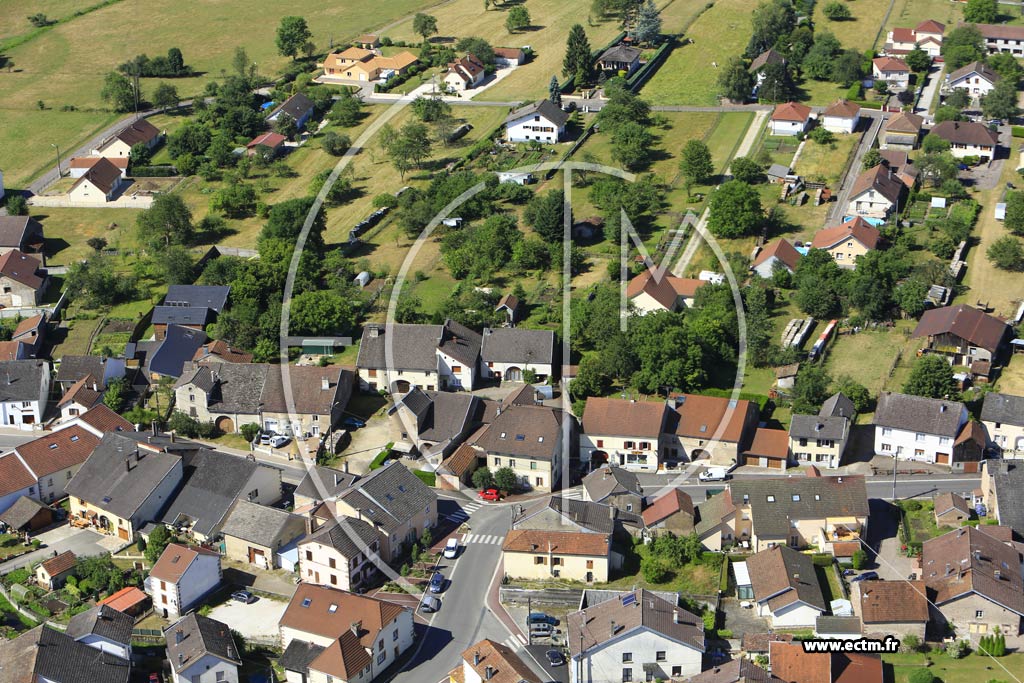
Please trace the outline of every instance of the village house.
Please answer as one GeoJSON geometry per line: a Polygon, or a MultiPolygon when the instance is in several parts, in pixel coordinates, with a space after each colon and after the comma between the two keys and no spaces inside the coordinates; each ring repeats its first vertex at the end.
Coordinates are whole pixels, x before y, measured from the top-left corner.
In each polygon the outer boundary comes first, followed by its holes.
{"type": "Polygon", "coordinates": [[[856,267],[856,262],[858,258],[877,248],[880,238],[880,231],[858,215],[851,220],[820,230],[815,234],[811,244],[812,248],[826,250],[841,268],[852,269],[856,267]]]}
{"type": "Polygon", "coordinates": [[[45,242],[42,225],[36,220],[28,216],[0,216],[0,254],[16,249],[24,253],[41,253],[45,242]]]}
{"type": "Polygon", "coordinates": [[[749,529],[745,539],[738,539],[735,534],[738,527],[736,519],[737,508],[732,502],[731,492],[728,488],[721,492],[708,496],[706,501],[697,505],[695,531],[704,548],[711,551],[719,551],[736,543],[741,547],[746,548],[750,546],[749,529]]]}
{"type": "Polygon", "coordinates": [[[909,86],[909,79],[911,71],[906,62],[901,59],[893,57],[884,56],[872,59],[872,76],[877,81],[879,80],[887,82],[890,88],[905,88],[909,86]]]}
{"type": "Polygon", "coordinates": [[[756,80],[756,86],[760,86],[764,80],[764,68],[770,65],[779,65],[783,66],[787,63],[785,57],[773,48],[770,48],[754,58],[748,68],[748,72],[754,75],[756,80]]]}
{"type": "Polygon", "coordinates": [[[983,124],[970,121],[944,121],[933,126],[929,134],[950,142],[950,153],[956,158],[961,159],[971,157],[977,157],[983,164],[994,159],[998,142],[998,132],[992,130],[983,124]]]}
{"type": "Polygon", "coordinates": [[[482,84],[487,75],[484,64],[475,55],[467,54],[448,65],[448,70],[444,77],[443,82],[447,90],[457,93],[472,89],[482,84]]]}
{"type": "Polygon", "coordinates": [[[1000,75],[983,62],[974,61],[946,75],[944,85],[946,90],[963,89],[974,97],[982,97],[988,94],[1000,80],[1000,75]]]}
{"type": "MultiPolygon", "coordinates": [[[[731,502],[737,511],[734,521],[733,537],[748,541],[755,552],[778,545],[801,549],[812,548],[841,557],[849,557],[860,545],[860,538],[866,533],[869,512],[865,481],[862,476],[822,476],[813,469],[806,477],[762,478],[731,482],[730,487],[731,502]]],[[[700,508],[701,522],[705,521],[705,510],[700,508]]]]}
{"type": "Polygon", "coordinates": [[[297,542],[306,532],[306,521],[302,516],[277,508],[240,499],[233,505],[221,528],[227,559],[248,563],[262,569],[282,568],[293,571],[298,558],[297,542]]]}
{"type": "Polygon", "coordinates": [[[881,392],[873,420],[875,427],[874,450],[875,454],[888,455],[905,460],[912,460],[950,466],[961,471],[977,471],[978,462],[966,463],[957,459],[953,443],[967,424],[968,416],[966,407],[959,402],[886,392],[881,392]]]}
{"type": "Polygon", "coordinates": [[[321,78],[328,82],[345,81],[367,82],[376,81],[385,81],[397,75],[403,75],[420,60],[409,51],[403,51],[391,56],[385,57],[363,46],[347,48],[345,51],[329,53],[322,64],[324,72],[321,78]]]}
{"type": "Polygon", "coordinates": [[[512,528],[543,531],[569,531],[573,532],[623,536],[620,532],[625,531],[631,536],[639,535],[644,520],[638,514],[625,512],[609,504],[599,503],[560,496],[550,496],[527,506],[518,506],[513,509],[512,528]]]}
{"type": "Polygon", "coordinates": [[[100,439],[93,433],[80,426],[76,425],[49,434],[23,444],[0,456],[0,469],[8,473],[0,485],[0,509],[4,509],[21,495],[27,495],[46,504],[65,497],[65,487],[100,443],[100,439]],[[27,492],[22,493],[27,483],[27,492]]]}
{"type": "Polygon", "coordinates": [[[818,616],[828,611],[828,605],[824,599],[811,556],[804,554],[784,545],[779,545],[756,553],[748,557],[745,561],[749,574],[758,616],[768,618],[773,628],[800,628],[813,627],[818,616]]]}
{"type": "Polygon", "coordinates": [[[344,471],[322,466],[315,465],[308,468],[303,478],[293,492],[293,501],[296,510],[321,503],[336,496],[353,484],[359,477],[344,471]]]}
{"type": "Polygon", "coordinates": [[[845,99],[841,99],[834,102],[823,110],[819,120],[823,128],[834,133],[850,134],[856,130],[860,117],[860,105],[845,99]]]}
{"type": "Polygon", "coordinates": [[[481,376],[486,379],[519,382],[527,381],[528,374],[532,374],[531,382],[543,382],[555,376],[557,347],[555,333],[549,330],[533,330],[522,328],[503,327],[499,328],[484,328],[482,336],[481,355],[481,376]]]}
{"type": "Polygon", "coordinates": [[[902,182],[894,176],[888,167],[882,163],[872,168],[864,171],[856,178],[850,192],[847,214],[855,216],[866,217],[881,220],[886,219],[891,211],[898,210],[898,206],[905,188],[902,182]]]}
{"type": "Polygon", "coordinates": [[[37,584],[48,590],[56,590],[64,586],[68,577],[73,575],[78,560],[74,552],[67,550],[40,563],[36,568],[34,574],[37,584]]]}
{"type": "Polygon", "coordinates": [[[851,602],[854,610],[860,618],[864,634],[870,637],[886,634],[891,634],[901,638],[912,635],[924,643],[926,627],[929,620],[929,607],[925,582],[921,580],[905,581],[866,580],[851,584],[851,602]]]}
{"type": "Polygon", "coordinates": [[[485,638],[464,651],[461,656],[461,663],[449,675],[449,683],[542,683],[529,666],[512,650],[504,645],[485,638]]]}
{"type": "Polygon", "coordinates": [[[938,613],[936,617],[940,627],[954,626],[960,637],[975,637],[992,633],[997,628],[1010,639],[1021,635],[1021,618],[1024,614],[1024,585],[1022,581],[1020,553],[1017,549],[993,536],[996,527],[973,527],[967,526],[925,541],[921,553],[922,578],[929,590],[938,613]]]}
{"type": "Polygon", "coordinates": [[[882,162],[892,173],[901,182],[906,186],[908,190],[912,190],[916,184],[919,176],[919,172],[913,162],[909,157],[906,151],[900,150],[889,149],[880,151],[882,162]]]}
{"type": "Polygon", "coordinates": [[[49,363],[44,360],[8,360],[0,362],[0,425],[25,430],[36,429],[42,422],[49,393],[51,378],[49,363]]]}
{"type": "MultiPolygon", "coordinates": [[[[671,598],[642,588],[631,592],[608,596],[605,600],[591,604],[581,603],[582,609],[567,615],[567,644],[569,648],[568,670],[570,683],[598,683],[609,680],[640,681],[647,679],[677,680],[701,673],[705,644],[703,623],[700,617],[679,606],[677,596],[670,594],[671,598]],[[614,680],[609,674],[614,671],[614,680]]],[[[585,591],[584,602],[590,592],[585,591]]]]}
{"type": "Polygon", "coordinates": [[[106,357],[95,355],[78,356],[74,355],[65,355],[60,360],[54,380],[60,392],[66,392],[70,387],[84,378],[98,382],[98,388],[105,389],[110,379],[124,376],[125,368],[124,358],[106,357]]]}
{"type": "MultiPolygon", "coordinates": [[[[23,319],[18,323],[12,333],[11,341],[26,346],[28,355],[35,358],[38,354],[46,337],[48,314],[44,312],[23,319]]],[[[1,263],[4,256],[0,256],[1,263]]]]}
{"type": "Polygon", "coordinates": [[[612,566],[611,535],[565,531],[551,531],[527,529],[513,529],[507,533],[502,547],[503,571],[508,577],[533,580],[548,580],[554,578],[591,583],[608,582],[612,566]]]}
{"type": "Polygon", "coordinates": [[[1024,57],[1024,26],[1004,24],[972,24],[981,33],[986,48],[990,54],[1005,52],[1017,57],[1024,57]]]}
{"type": "Polygon", "coordinates": [[[687,683],[779,683],[780,679],[775,678],[767,671],[750,659],[746,658],[736,658],[721,664],[716,664],[694,677],[687,679],[687,683]]]}
{"type": "Polygon", "coordinates": [[[298,587],[279,622],[283,654],[278,664],[284,669],[288,681],[328,681],[369,683],[399,659],[414,643],[413,610],[388,601],[326,587],[302,583],[298,587]]]}
{"type": "Polygon", "coordinates": [[[545,99],[513,110],[505,119],[505,140],[512,143],[538,141],[549,144],[557,143],[565,133],[566,125],[571,116],[560,107],[545,99]]]}
{"type": "Polygon", "coordinates": [[[76,641],[104,653],[110,654],[125,660],[130,660],[132,655],[131,637],[135,622],[134,618],[107,605],[99,604],[72,616],[68,623],[65,633],[76,641]]]}
{"type": "Polygon", "coordinates": [[[992,392],[984,396],[981,414],[981,420],[987,434],[988,444],[996,448],[1003,459],[1012,458],[1024,458],[1024,397],[992,392]]]}
{"type": "Polygon", "coordinates": [[[246,152],[247,156],[253,156],[257,154],[265,154],[270,158],[277,157],[284,149],[285,143],[287,139],[285,136],[275,132],[264,132],[251,140],[246,146],[246,152]]]}
{"type": "Polygon", "coordinates": [[[580,436],[580,458],[582,462],[590,462],[592,469],[606,463],[632,470],[657,472],[663,465],[661,436],[665,429],[667,414],[666,405],[662,400],[640,401],[612,398],[588,397],[582,420],[582,432],[580,436]]]}
{"type": "Polygon", "coordinates": [[[959,527],[970,519],[972,511],[966,500],[958,494],[950,492],[943,492],[934,497],[934,517],[937,526],[944,526],[959,527]]]}
{"type": "Polygon", "coordinates": [[[794,273],[799,262],[801,255],[791,243],[784,238],[779,238],[761,249],[752,263],[751,270],[760,277],[766,279],[771,278],[777,268],[785,270],[790,273],[794,273]]]}
{"type": "Polygon", "coordinates": [[[612,75],[630,76],[640,65],[640,58],[643,53],[640,49],[626,45],[620,43],[604,51],[597,59],[597,66],[601,71],[610,72],[616,72],[612,75]]]}
{"type": "Polygon", "coordinates": [[[129,157],[109,157],[91,156],[89,157],[74,157],[70,159],[68,163],[69,177],[76,179],[83,176],[97,164],[100,160],[105,158],[116,167],[120,172],[122,180],[128,177],[129,157]]]}
{"type": "Polygon", "coordinates": [[[668,412],[663,439],[663,457],[670,462],[689,462],[707,458],[711,464],[730,466],[739,461],[741,455],[753,438],[758,423],[758,406],[745,399],[732,400],[727,398],[689,394],[670,396],[667,402],[668,412]]]}
{"type": "Polygon", "coordinates": [[[931,19],[920,22],[915,28],[894,28],[888,32],[884,48],[884,53],[893,56],[903,56],[917,48],[922,50],[931,57],[940,57],[945,25],[931,19]]]}
{"type": "Polygon", "coordinates": [[[802,643],[792,642],[770,641],[769,646],[769,665],[774,681],[809,683],[882,683],[886,680],[881,656],[877,654],[825,652],[806,652],[802,643]]]}
{"type": "Polygon", "coordinates": [[[245,364],[253,362],[253,354],[231,347],[227,342],[220,340],[211,340],[198,348],[192,358],[192,362],[198,364],[221,363],[232,363],[245,364]]]}
{"type": "Polygon", "coordinates": [[[96,605],[105,606],[133,617],[133,619],[140,618],[146,613],[151,605],[151,598],[138,588],[134,586],[128,586],[99,601],[96,605]]]}
{"type": "Polygon", "coordinates": [[[817,416],[797,414],[792,416],[789,432],[789,446],[795,461],[799,464],[810,464],[831,469],[839,467],[842,463],[843,455],[850,440],[851,430],[856,413],[852,401],[842,394],[838,392],[824,402],[817,416]]]}
{"type": "Polygon", "coordinates": [[[0,512],[0,527],[11,533],[20,535],[29,539],[29,534],[49,526],[54,520],[54,510],[47,505],[36,499],[27,495],[21,495],[6,509],[0,512]]]}
{"type": "Polygon", "coordinates": [[[395,402],[397,415],[403,427],[402,440],[408,440],[423,456],[450,455],[472,433],[482,425],[488,402],[476,396],[463,393],[455,394],[447,392],[425,392],[416,387],[395,402]]]}
{"type": "Polygon", "coordinates": [[[117,194],[124,181],[120,170],[109,159],[103,158],[98,161],[75,182],[68,192],[67,196],[70,201],[92,204],[102,204],[112,200],[117,194]]]}
{"type": "Polygon", "coordinates": [[[899,112],[890,116],[882,128],[880,136],[880,146],[881,150],[892,149],[909,151],[916,148],[922,132],[924,119],[918,115],[907,112],[899,112]]]}
{"type": "Polygon", "coordinates": [[[298,543],[299,575],[303,582],[328,586],[347,591],[360,591],[365,588],[376,574],[381,550],[381,535],[372,525],[358,518],[345,518],[321,528],[298,543]]]}
{"type": "Polygon", "coordinates": [[[239,683],[240,653],[234,641],[231,629],[224,623],[196,613],[190,613],[164,629],[168,661],[170,665],[174,683],[189,683],[213,681],[228,683],[239,683]]]}
{"type": "Polygon", "coordinates": [[[678,537],[686,537],[695,531],[696,513],[691,496],[680,488],[676,487],[658,497],[648,501],[642,513],[647,536],[656,536],[666,533],[671,533],[678,537]]]}
{"type": "Polygon", "coordinates": [[[11,250],[0,255],[0,306],[7,308],[30,307],[39,305],[48,284],[48,278],[39,259],[18,250],[11,250]]]}
{"type": "Polygon", "coordinates": [[[911,337],[927,339],[925,352],[938,354],[949,360],[954,365],[971,365],[978,361],[998,362],[1005,352],[1012,333],[1011,328],[1003,321],[980,310],[964,304],[928,309],[923,314],[911,337]]]}
{"type": "Polygon", "coordinates": [[[295,123],[296,129],[302,130],[313,115],[315,110],[314,104],[305,94],[298,92],[291,96],[282,103],[275,107],[266,118],[267,124],[274,124],[278,122],[285,116],[290,117],[295,123]]]}
{"type": "Polygon", "coordinates": [[[116,656],[100,656],[93,647],[76,641],[69,635],[44,624],[22,633],[13,639],[0,641],[0,673],[15,683],[30,683],[43,680],[49,683],[128,683],[132,678],[132,662],[116,656]],[[5,675],[13,671],[13,678],[5,675]]]}
{"type": "Polygon", "coordinates": [[[636,475],[632,472],[620,467],[606,465],[595,469],[582,479],[584,500],[607,505],[627,513],[641,513],[644,499],[643,490],[636,475]]]}
{"type": "Polygon", "coordinates": [[[97,148],[91,151],[93,156],[109,158],[126,158],[130,157],[131,148],[137,144],[143,144],[151,150],[157,146],[161,138],[160,130],[145,118],[137,118],[112,136],[103,140],[97,148]]]}
{"type": "Polygon", "coordinates": [[[1024,490],[1024,465],[1015,461],[1004,461],[996,459],[986,460],[982,469],[981,498],[989,518],[997,520],[1000,525],[1013,529],[1016,539],[1024,535],[1024,498],[1021,494],[1024,490]]]}
{"type": "Polygon", "coordinates": [[[153,600],[154,609],[165,618],[174,617],[188,612],[210,593],[219,588],[222,581],[221,555],[217,552],[200,547],[171,543],[165,549],[145,579],[145,591],[153,600]]]}
{"type": "Polygon", "coordinates": [[[792,135],[800,135],[806,131],[812,118],[813,110],[808,106],[793,102],[776,105],[769,121],[769,127],[771,135],[781,136],[792,135]]]}
{"type": "Polygon", "coordinates": [[[171,285],[161,305],[154,306],[152,321],[156,340],[162,340],[166,337],[168,325],[176,325],[199,331],[203,331],[206,325],[215,321],[218,314],[226,308],[230,290],[230,286],[190,285],[171,285]]]}
{"type": "Polygon", "coordinates": [[[788,434],[785,430],[757,427],[749,446],[742,454],[743,463],[752,466],[774,469],[786,470],[790,459],[788,434]]]}
{"type": "Polygon", "coordinates": [[[664,310],[674,312],[693,306],[696,291],[707,283],[702,280],[690,278],[679,278],[663,267],[657,268],[650,267],[632,278],[627,285],[626,295],[630,303],[641,315],[664,310]]]}
{"type": "Polygon", "coordinates": [[[127,343],[125,347],[125,363],[128,376],[143,380],[141,384],[146,385],[150,382],[165,377],[179,378],[182,374],[185,365],[208,340],[205,332],[176,324],[167,324],[166,337],[162,340],[147,340],[127,343]]]}
{"type": "Polygon", "coordinates": [[[482,336],[457,322],[448,319],[443,325],[407,324],[365,325],[357,359],[357,370],[361,390],[373,392],[383,389],[390,393],[405,394],[414,386],[427,391],[444,390],[473,389],[479,376],[482,336]],[[391,356],[387,355],[387,335],[391,336],[391,356]]]}
{"type": "Polygon", "coordinates": [[[471,443],[486,453],[487,466],[493,471],[506,467],[511,468],[516,475],[520,486],[526,490],[541,491],[554,491],[562,473],[562,461],[575,451],[577,440],[575,421],[564,415],[562,410],[543,406],[525,405],[512,405],[501,409],[484,432],[471,443]],[[563,452],[563,425],[569,430],[570,453],[563,452]]]}

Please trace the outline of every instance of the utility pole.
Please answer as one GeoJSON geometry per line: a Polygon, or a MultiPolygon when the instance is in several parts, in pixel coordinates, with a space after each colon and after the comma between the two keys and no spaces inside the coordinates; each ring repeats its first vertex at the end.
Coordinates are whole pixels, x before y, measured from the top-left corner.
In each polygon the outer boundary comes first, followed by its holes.
{"type": "Polygon", "coordinates": [[[895,504],[897,498],[896,493],[897,480],[898,458],[898,449],[894,454],[893,482],[892,483],[892,499],[895,504]]]}
{"type": "Polygon", "coordinates": [[[58,178],[62,178],[61,162],[61,158],[59,146],[55,143],[51,143],[51,147],[55,148],[56,152],[57,164],[58,178]]]}

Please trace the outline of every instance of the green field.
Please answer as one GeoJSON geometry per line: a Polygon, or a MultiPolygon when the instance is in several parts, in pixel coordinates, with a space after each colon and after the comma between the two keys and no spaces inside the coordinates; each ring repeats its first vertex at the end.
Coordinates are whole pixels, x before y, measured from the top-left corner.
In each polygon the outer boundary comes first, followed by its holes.
{"type": "MultiPolygon", "coordinates": [[[[430,0],[391,0],[386,3],[360,3],[350,0],[327,4],[304,0],[287,3],[263,3],[258,7],[235,0],[195,0],[185,3],[168,0],[154,0],[145,4],[145,20],[140,19],[141,6],[135,2],[118,3],[52,28],[4,55],[14,62],[13,72],[0,71],[0,92],[4,93],[0,146],[0,157],[8,186],[21,187],[48,165],[54,154],[51,143],[69,150],[113,120],[99,96],[104,75],[137,54],[161,55],[171,47],[181,48],[187,64],[204,73],[201,77],[172,80],[183,97],[199,92],[207,81],[221,77],[230,66],[235,47],[243,45],[261,74],[276,74],[288,60],[276,54],[274,36],[280,17],[291,14],[306,17],[319,50],[325,52],[333,40],[334,45],[431,4],[430,0]],[[60,112],[63,105],[74,105],[79,112],[60,112]],[[36,104],[42,100],[47,109],[41,113],[36,104]]],[[[17,3],[6,0],[0,1],[1,31],[27,32],[26,6],[58,17],[66,15],[67,1],[17,3]]],[[[152,92],[159,79],[142,79],[142,93],[152,92]]]]}
{"type": "MultiPolygon", "coordinates": [[[[858,0],[854,2],[844,3],[851,11],[853,20],[837,22],[830,21],[823,15],[823,9],[827,3],[819,2],[815,4],[814,20],[816,31],[826,30],[832,32],[845,48],[851,48],[863,53],[873,47],[887,9],[893,0],[858,0]]],[[[879,43],[883,43],[885,38],[884,32],[880,38],[879,43]]]]}
{"type": "Polygon", "coordinates": [[[963,659],[955,660],[940,652],[927,654],[911,653],[888,654],[882,656],[884,662],[893,667],[894,683],[907,683],[912,672],[925,666],[943,683],[983,683],[987,681],[1011,681],[1024,679],[1024,654],[1016,653],[999,658],[993,658],[973,653],[963,659]]]}
{"type": "Polygon", "coordinates": [[[909,338],[916,321],[898,321],[894,327],[864,331],[856,335],[840,336],[834,340],[828,353],[826,368],[832,377],[847,375],[855,378],[874,395],[883,390],[899,391],[909,369],[916,357],[916,351],[923,345],[923,340],[909,338]],[[891,379],[887,373],[901,348],[904,352],[899,366],[891,379]]]}
{"type": "MultiPolygon", "coordinates": [[[[895,27],[903,27],[912,28],[924,20],[933,19],[946,25],[948,31],[962,19],[962,12],[963,4],[946,0],[896,0],[886,28],[886,32],[895,27]]],[[[885,34],[879,41],[880,46],[885,41],[885,34]]]]}

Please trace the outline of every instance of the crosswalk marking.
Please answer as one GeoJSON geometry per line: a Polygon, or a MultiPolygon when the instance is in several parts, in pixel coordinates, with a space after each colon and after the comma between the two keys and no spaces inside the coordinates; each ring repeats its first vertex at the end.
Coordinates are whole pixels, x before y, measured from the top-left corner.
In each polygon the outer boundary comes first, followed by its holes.
{"type": "Polygon", "coordinates": [[[506,537],[499,535],[473,534],[469,534],[463,538],[463,543],[467,545],[471,543],[493,545],[501,545],[506,537]]]}
{"type": "Polygon", "coordinates": [[[565,498],[583,500],[583,493],[581,489],[575,488],[573,489],[566,490],[554,495],[560,495],[565,498]]]}
{"type": "Polygon", "coordinates": [[[514,636],[511,636],[503,641],[503,644],[510,649],[514,651],[519,651],[523,649],[524,643],[518,638],[514,636]]]}

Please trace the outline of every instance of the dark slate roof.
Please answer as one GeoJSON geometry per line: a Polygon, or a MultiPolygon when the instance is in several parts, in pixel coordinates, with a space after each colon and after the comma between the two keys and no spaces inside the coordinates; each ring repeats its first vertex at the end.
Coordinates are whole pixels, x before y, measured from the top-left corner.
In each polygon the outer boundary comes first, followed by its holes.
{"type": "Polygon", "coordinates": [[[543,364],[552,364],[555,356],[555,332],[544,330],[532,330],[521,328],[484,328],[481,357],[484,362],[521,362],[527,367],[532,363],[543,364]]]}
{"type": "Polygon", "coordinates": [[[121,518],[130,519],[150,494],[178,465],[181,459],[177,454],[151,451],[123,433],[106,433],[98,446],[66,486],[67,492],[121,518]],[[130,469],[126,469],[125,460],[130,460],[130,469]]]}
{"type": "Polygon", "coordinates": [[[224,536],[231,536],[272,548],[278,547],[278,541],[288,543],[304,532],[304,521],[302,517],[284,510],[261,505],[241,499],[235,502],[223,524],[221,531],[224,536]]]}
{"type": "Polygon", "coordinates": [[[236,499],[244,499],[247,492],[243,489],[260,467],[270,467],[242,457],[205,449],[184,455],[182,460],[184,485],[169,505],[161,520],[165,524],[172,525],[192,523],[193,532],[209,536],[218,530],[236,499]]]}
{"type": "Polygon", "coordinates": [[[622,44],[618,44],[604,51],[598,59],[599,62],[608,61],[630,63],[639,58],[642,53],[641,49],[622,44]]]}
{"type": "Polygon", "coordinates": [[[793,415],[789,432],[791,438],[825,439],[839,441],[847,436],[850,420],[845,417],[824,417],[808,415],[793,415]]]}
{"type": "Polygon", "coordinates": [[[183,365],[182,374],[175,386],[179,387],[191,383],[208,394],[210,400],[208,407],[211,412],[250,414],[258,414],[270,367],[266,364],[211,363],[199,365],[190,362],[183,365]]]}
{"type": "Polygon", "coordinates": [[[299,495],[316,500],[323,500],[337,495],[350,486],[357,480],[358,476],[335,469],[321,466],[315,466],[312,470],[308,471],[294,491],[294,495],[299,495]]]}
{"type": "Polygon", "coordinates": [[[856,411],[853,402],[840,391],[825,400],[819,412],[819,416],[828,417],[843,416],[851,419],[856,415],[856,411]]]}
{"type": "Polygon", "coordinates": [[[521,515],[513,519],[513,528],[521,529],[542,528],[536,526],[535,522],[531,523],[531,519],[544,512],[550,510],[582,528],[596,533],[609,534],[613,533],[615,525],[613,516],[616,512],[615,508],[598,503],[571,498],[566,498],[561,495],[553,495],[534,504],[524,509],[521,515]]]}
{"type": "Polygon", "coordinates": [[[841,616],[819,615],[816,620],[815,632],[818,634],[861,634],[861,622],[860,617],[854,616],[841,616]]]}
{"type": "Polygon", "coordinates": [[[483,411],[483,405],[479,398],[469,394],[431,391],[427,392],[414,388],[401,399],[401,403],[416,417],[418,438],[422,441],[431,441],[437,443],[443,443],[459,436],[472,424],[478,422],[483,411]]]}
{"type": "Polygon", "coordinates": [[[795,602],[799,601],[822,610],[829,609],[819,583],[811,556],[795,550],[787,546],[781,545],[754,554],[747,558],[746,562],[756,600],[760,603],[766,601],[770,611],[775,612],[795,602]]]}
{"type": "Polygon", "coordinates": [[[386,344],[389,336],[393,347],[391,361],[395,370],[413,370],[436,371],[438,367],[436,353],[437,345],[442,335],[442,325],[396,324],[388,325],[368,324],[365,328],[361,339],[357,362],[357,367],[382,369],[387,367],[385,352],[386,344]]]}
{"type": "Polygon", "coordinates": [[[225,308],[230,291],[230,286],[190,285],[170,285],[163,302],[165,306],[210,308],[218,313],[225,308]]]}
{"type": "Polygon", "coordinates": [[[0,402],[15,401],[39,401],[42,382],[42,376],[44,372],[49,373],[49,365],[47,361],[35,360],[11,360],[7,361],[0,361],[0,402]]]}
{"type": "Polygon", "coordinates": [[[1015,461],[988,460],[985,465],[992,480],[996,496],[998,519],[1000,524],[1011,527],[1019,536],[1024,534],[1024,464],[1020,464],[1015,461]]]}
{"type": "Polygon", "coordinates": [[[380,541],[380,533],[370,524],[358,518],[343,517],[337,522],[304,539],[300,544],[317,543],[333,547],[345,558],[353,558],[360,554],[368,555],[372,553],[363,553],[363,547],[368,546],[372,548],[372,544],[380,541]]]}
{"type": "Polygon", "coordinates": [[[491,454],[531,458],[539,460],[552,460],[559,447],[562,431],[563,411],[545,406],[515,405],[504,407],[474,444],[491,454]]]}
{"type": "Polygon", "coordinates": [[[566,124],[570,115],[557,105],[546,99],[531,103],[513,110],[509,114],[505,120],[505,124],[513,122],[525,117],[539,115],[551,122],[560,127],[566,124]]]}
{"type": "Polygon", "coordinates": [[[625,493],[631,493],[643,497],[643,492],[638,479],[634,473],[619,467],[608,465],[593,471],[584,478],[582,483],[592,501],[602,501],[610,495],[625,493]]]}
{"type": "Polygon", "coordinates": [[[72,637],[45,626],[40,626],[22,634],[13,640],[0,642],[0,679],[6,683],[35,683],[39,678],[57,683],[127,683],[130,676],[130,663],[110,653],[101,652],[87,645],[75,641],[72,637]]]}
{"type": "Polygon", "coordinates": [[[49,509],[47,505],[33,498],[22,495],[12,505],[0,514],[0,521],[15,529],[20,529],[31,521],[32,518],[42,509],[49,509]]]}
{"type": "Polygon", "coordinates": [[[324,651],[324,647],[295,638],[291,641],[278,661],[279,666],[286,671],[292,671],[307,674],[309,666],[324,651]]]}
{"type": "Polygon", "coordinates": [[[446,320],[442,328],[442,337],[438,347],[440,351],[450,357],[467,365],[474,365],[480,356],[482,341],[481,335],[465,326],[452,320],[446,320]]]}
{"type": "Polygon", "coordinates": [[[1003,321],[968,305],[960,304],[958,305],[930,309],[924,312],[912,335],[915,338],[946,334],[958,337],[995,354],[1012,329],[1003,321]]]}
{"type": "Polygon", "coordinates": [[[43,236],[42,226],[34,219],[28,216],[0,216],[0,247],[21,249],[22,247],[42,242],[43,236]]]}
{"type": "Polygon", "coordinates": [[[981,420],[1019,426],[1024,426],[1024,397],[992,392],[985,395],[981,412],[981,420]]]}
{"type": "Polygon", "coordinates": [[[360,509],[362,517],[381,526],[387,533],[408,521],[428,507],[436,504],[437,494],[401,463],[393,461],[356,482],[338,497],[354,508],[360,509]]]}
{"type": "Polygon", "coordinates": [[[104,376],[104,369],[107,359],[101,356],[91,355],[76,356],[72,355],[65,355],[60,360],[56,375],[55,381],[63,383],[72,383],[90,375],[101,383],[104,376]]]}
{"type": "Polygon", "coordinates": [[[314,108],[313,102],[303,93],[297,93],[290,97],[280,105],[274,109],[268,117],[268,119],[276,116],[281,113],[287,113],[297,121],[314,108]]]}
{"type": "Polygon", "coordinates": [[[781,478],[774,477],[735,481],[730,486],[731,499],[735,505],[743,505],[745,495],[751,508],[751,515],[755,534],[764,537],[786,536],[790,528],[790,520],[811,519],[823,519],[827,517],[867,516],[869,512],[865,481],[861,476],[803,477],[781,478]]]}
{"type": "Polygon", "coordinates": [[[161,305],[154,308],[152,324],[173,324],[189,326],[205,326],[211,319],[211,309],[204,307],[171,306],[161,305]]]}
{"type": "Polygon", "coordinates": [[[955,438],[960,430],[962,413],[964,408],[963,404],[959,402],[886,392],[882,392],[879,397],[873,421],[874,425],[904,430],[955,438]]]}
{"type": "Polygon", "coordinates": [[[572,656],[579,656],[581,647],[586,653],[616,637],[623,637],[627,634],[645,627],[685,646],[704,652],[705,648],[704,632],[701,618],[677,605],[677,599],[671,602],[646,589],[639,589],[593,605],[588,605],[586,609],[569,614],[566,619],[569,636],[567,640],[572,656]],[[616,626],[614,634],[610,626],[613,621],[616,626]]]}
{"type": "Polygon", "coordinates": [[[168,325],[165,338],[160,344],[157,350],[149,357],[149,371],[174,378],[180,377],[185,363],[193,358],[197,349],[207,341],[207,335],[203,331],[195,330],[177,325],[168,325]]]}
{"type": "Polygon", "coordinates": [[[106,639],[112,642],[126,645],[130,644],[135,621],[133,617],[110,607],[106,605],[97,605],[86,611],[73,616],[67,624],[66,634],[77,640],[89,635],[95,635],[106,639]]]}
{"type": "Polygon", "coordinates": [[[241,664],[238,653],[229,627],[222,622],[194,613],[190,613],[164,630],[167,646],[168,659],[174,671],[179,672],[185,670],[205,655],[209,654],[237,665],[241,664]]]}

